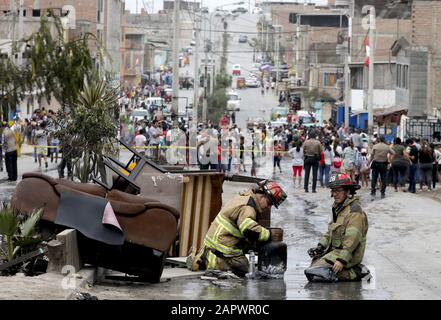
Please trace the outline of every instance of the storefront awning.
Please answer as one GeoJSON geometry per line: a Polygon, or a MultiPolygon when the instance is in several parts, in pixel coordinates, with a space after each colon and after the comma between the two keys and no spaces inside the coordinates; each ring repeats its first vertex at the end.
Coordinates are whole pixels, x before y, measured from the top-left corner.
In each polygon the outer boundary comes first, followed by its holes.
{"type": "Polygon", "coordinates": [[[374,110],[374,120],[379,124],[395,123],[398,124],[400,123],[401,117],[403,114],[407,114],[408,109],[401,106],[394,106],[386,108],[374,110]]]}

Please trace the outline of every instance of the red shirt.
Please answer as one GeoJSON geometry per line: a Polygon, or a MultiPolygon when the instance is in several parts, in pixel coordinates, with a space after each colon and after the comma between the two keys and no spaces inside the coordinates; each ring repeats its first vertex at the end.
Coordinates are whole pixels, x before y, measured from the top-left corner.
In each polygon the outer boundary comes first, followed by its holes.
{"type": "Polygon", "coordinates": [[[220,119],[220,126],[223,127],[227,126],[227,128],[229,124],[229,120],[228,117],[224,116],[220,119]]]}

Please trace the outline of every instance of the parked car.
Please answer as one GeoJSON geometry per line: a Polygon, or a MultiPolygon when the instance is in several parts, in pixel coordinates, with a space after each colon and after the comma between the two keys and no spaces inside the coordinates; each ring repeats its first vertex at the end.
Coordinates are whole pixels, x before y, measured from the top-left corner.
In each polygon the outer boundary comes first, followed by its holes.
{"type": "Polygon", "coordinates": [[[221,17],[226,17],[231,15],[231,12],[227,10],[217,8],[215,13],[214,16],[221,17]]]}
{"type": "MultiPolygon", "coordinates": [[[[145,102],[146,108],[148,108],[152,105],[160,106],[164,105],[165,101],[163,98],[159,97],[150,97],[146,99],[145,98],[145,102]]],[[[167,89],[164,90],[167,91],[167,89]]]]}
{"type": "Polygon", "coordinates": [[[289,111],[289,108],[287,107],[273,107],[271,111],[271,121],[281,121],[282,118],[286,119],[289,111]]]}
{"type": "Polygon", "coordinates": [[[260,86],[260,84],[256,77],[251,77],[247,78],[245,82],[247,88],[248,87],[256,88],[260,86]]]}
{"type": "Polygon", "coordinates": [[[202,13],[209,13],[209,11],[208,7],[202,7],[201,10],[202,13]]]}
{"type": "Polygon", "coordinates": [[[252,71],[253,69],[260,70],[261,64],[262,63],[253,63],[252,66],[252,71]]]}
{"type": "Polygon", "coordinates": [[[184,53],[189,54],[187,55],[192,55],[193,53],[193,48],[190,46],[186,47],[185,47],[182,49],[184,53]]]}
{"type": "Polygon", "coordinates": [[[227,104],[227,110],[230,111],[240,111],[240,102],[241,98],[239,96],[237,92],[231,91],[227,94],[228,99],[227,104]]]}
{"type": "Polygon", "coordinates": [[[240,76],[241,74],[241,66],[239,64],[235,64],[234,66],[233,64],[232,73],[234,75],[240,76]]]}
{"type": "Polygon", "coordinates": [[[196,45],[196,41],[194,40],[193,39],[190,43],[190,46],[195,46],[196,45]]]}
{"type": "Polygon", "coordinates": [[[240,35],[239,38],[239,43],[247,43],[248,39],[246,35],[240,35]]]}
{"type": "Polygon", "coordinates": [[[295,123],[303,125],[304,127],[308,127],[312,126],[317,125],[316,117],[315,113],[313,113],[303,110],[298,110],[294,118],[295,123]]]}
{"type": "Polygon", "coordinates": [[[252,14],[263,14],[263,9],[259,7],[254,7],[252,10],[252,14]]]}
{"type": "Polygon", "coordinates": [[[247,129],[252,130],[250,129],[259,128],[264,129],[266,126],[266,122],[264,118],[262,117],[249,117],[247,120],[247,129]]]}
{"type": "Polygon", "coordinates": [[[249,11],[245,8],[243,7],[239,7],[232,10],[233,15],[235,13],[246,13],[249,11]]]}

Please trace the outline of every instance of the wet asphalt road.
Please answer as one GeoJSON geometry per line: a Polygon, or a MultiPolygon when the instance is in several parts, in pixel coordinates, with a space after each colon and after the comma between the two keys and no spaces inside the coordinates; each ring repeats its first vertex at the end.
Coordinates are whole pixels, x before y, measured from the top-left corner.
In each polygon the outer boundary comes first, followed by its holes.
{"type": "MultiPolygon", "coordinates": [[[[178,279],[156,284],[140,284],[101,282],[87,291],[101,299],[165,299],[214,300],[254,299],[258,300],[313,299],[441,299],[441,232],[439,217],[441,206],[436,194],[431,196],[434,200],[427,198],[424,192],[413,195],[388,191],[386,199],[371,201],[366,190],[360,192],[363,207],[368,214],[369,220],[369,230],[364,263],[370,267],[374,275],[373,282],[366,283],[309,284],[303,272],[310,262],[307,249],[316,245],[326,228],[330,217],[332,201],[328,190],[318,187],[318,194],[306,193],[300,188],[294,188],[291,178],[290,160],[285,158],[282,162],[283,173],[272,174],[272,159],[261,159],[257,172],[258,176],[277,180],[288,193],[288,198],[279,210],[272,210],[272,227],[280,227],[284,229],[284,241],[288,246],[288,260],[287,271],[283,280],[261,280],[219,281],[215,283],[211,281],[198,279],[178,279]]],[[[259,114],[269,120],[269,110],[277,104],[276,97],[270,94],[261,97],[259,89],[246,89],[239,91],[242,98],[241,110],[237,115],[238,126],[244,128],[246,117],[259,114]]],[[[237,52],[229,57],[229,67],[235,63],[240,63],[245,71],[252,63],[251,58],[236,54],[247,45],[237,43],[237,37],[232,39],[230,50],[237,52]]],[[[248,185],[228,182],[224,184],[224,203],[236,193],[245,189],[248,185]]],[[[238,26],[231,24],[229,28],[254,31],[253,18],[245,14],[242,19],[237,19],[238,26]]],[[[2,182],[0,186],[2,199],[7,198],[14,190],[14,184],[2,182]]],[[[27,171],[34,171],[35,164],[29,159],[29,163],[21,166],[27,171]]]]}
{"type": "MultiPolygon", "coordinates": [[[[289,174],[290,162],[287,158],[282,164],[283,174],[272,174],[272,164],[265,159],[260,159],[260,165],[258,169],[258,176],[273,179],[281,184],[288,194],[286,202],[277,210],[273,209],[272,214],[272,227],[282,227],[284,231],[284,241],[288,247],[288,264],[284,279],[272,280],[223,280],[215,282],[198,279],[174,279],[170,281],[152,285],[150,284],[118,283],[106,280],[93,287],[89,292],[101,299],[166,299],[215,300],[253,299],[260,300],[323,299],[386,299],[390,297],[384,290],[373,288],[370,283],[309,284],[303,272],[308,267],[310,260],[306,252],[309,248],[317,243],[326,227],[332,202],[327,189],[319,189],[317,195],[305,194],[302,189],[294,188],[289,174]]],[[[248,184],[224,182],[224,203],[238,192],[248,188],[248,184]]]]}

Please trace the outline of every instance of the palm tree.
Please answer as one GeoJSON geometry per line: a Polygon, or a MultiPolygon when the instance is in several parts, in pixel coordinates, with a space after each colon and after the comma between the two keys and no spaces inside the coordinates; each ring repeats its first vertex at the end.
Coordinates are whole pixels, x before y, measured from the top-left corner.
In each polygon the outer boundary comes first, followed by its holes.
{"type": "Polygon", "coordinates": [[[105,171],[103,163],[103,155],[107,153],[114,153],[112,144],[117,136],[117,123],[119,118],[118,95],[118,88],[112,88],[106,80],[100,80],[96,76],[91,79],[84,78],[83,90],[79,94],[77,99],[69,112],[59,111],[57,118],[57,124],[60,129],[55,135],[61,140],[64,145],[68,144],[72,147],[74,162],[74,174],[81,182],[86,183],[100,171],[101,177],[105,177],[105,171]]]}
{"type": "Polygon", "coordinates": [[[42,241],[36,232],[36,226],[42,215],[43,209],[36,210],[29,216],[24,219],[18,213],[13,210],[9,204],[2,203],[0,211],[0,234],[6,244],[6,249],[0,248],[0,254],[9,262],[11,262],[20,250],[39,244],[42,241]]]}

